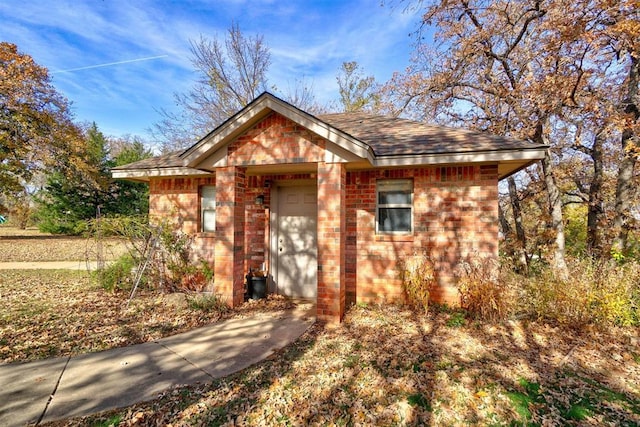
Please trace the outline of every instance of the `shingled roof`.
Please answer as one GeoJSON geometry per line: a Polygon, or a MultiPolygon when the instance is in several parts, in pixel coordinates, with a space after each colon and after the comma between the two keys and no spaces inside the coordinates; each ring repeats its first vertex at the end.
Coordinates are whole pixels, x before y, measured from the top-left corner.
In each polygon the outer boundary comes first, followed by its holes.
{"type": "Polygon", "coordinates": [[[376,156],[393,156],[454,153],[526,149],[537,147],[534,144],[509,138],[492,135],[487,133],[427,124],[406,119],[387,116],[377,116],[364,113],[336,113],[317,116],[323,121],[363,142],[372,148],[376,156]]]}
{"type": "Polygon", "coordinates": [[[180,150],[169,153],[148,158],[128,164],[112,168],[112,170],[142,169],[165,168],[171,168],[182,167],[184,163],[183,159],[180,156],[184,150],[180,150]]]}
{"type": "Polygon", "coordinates": [[[505,177],[541,158],[547,146],[493,135],[486,133],[426,124],[406,119],[360,113],[342,113],[313,116],[268,93],[263,93],[250,104],[191,147],[185,150],[151,158],[112,169],[114,178],[147,179],[151,176],[169,176],[210,174],[211,170],[205,170],[200,166],[201,160],[209,157],[268,115],[275,112],[284,116],[335,144],[373,167],[388,167],[487,162],[499,162],[499,177],[505,177]]]}

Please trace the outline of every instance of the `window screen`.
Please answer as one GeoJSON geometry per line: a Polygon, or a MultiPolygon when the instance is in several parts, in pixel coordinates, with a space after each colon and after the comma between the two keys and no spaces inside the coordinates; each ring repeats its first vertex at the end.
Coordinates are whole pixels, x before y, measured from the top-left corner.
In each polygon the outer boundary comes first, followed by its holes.
{"type": "Polygon", "coordinates": [[[411,180],[386,180],[377,182],[377,204],[376,233],[408,233],[412,232],[412,212],[413,184],[411,180]]]}

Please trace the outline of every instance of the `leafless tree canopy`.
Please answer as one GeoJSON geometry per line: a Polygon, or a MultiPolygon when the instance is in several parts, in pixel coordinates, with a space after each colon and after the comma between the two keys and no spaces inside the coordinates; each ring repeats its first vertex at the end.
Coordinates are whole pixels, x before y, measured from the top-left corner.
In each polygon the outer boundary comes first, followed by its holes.
{"type": "Polygon", "coordinates": [[[197,74],[197,78],[192,89],[184,94],[178,93],[174,94],[175,102],[179,108],[179,112],[160,110],[162,118],[152,129],[155,137],[159,139],[165,152],[188,146],[220,124],[247,104],[267,88],[267,71],[271,61],[270,51],[262,36],[244,36],[238,25],[234,24],[228,31],[224,40],[210,39],[201,35],[199,39],[191,42],[192,63],[197,74]]]}

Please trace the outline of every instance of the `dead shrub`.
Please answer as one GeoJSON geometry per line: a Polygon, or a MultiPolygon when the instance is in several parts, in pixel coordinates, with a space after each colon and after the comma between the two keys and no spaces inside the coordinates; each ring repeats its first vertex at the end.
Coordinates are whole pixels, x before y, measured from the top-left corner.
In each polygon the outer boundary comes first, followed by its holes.
{"type": "Polygon", "coordinates": [[[499,278],[500,265],[497,260],[490,258],[482,258],[478,256],[472,256],[458,265],[456,272],[458,287],[461,297],[461,305],[473,317],[485,320],[495,321],[504,319],[511,314],[515,300],[515,296],[510,287],[499,278]]]}
{"type": "Polygon", "coordinates": [[[429,306],[430,290],[435,281],[435,274],[433,264],[425,252],[419,253],[416,252],[411,256],[401,261],[400,266],[403,286],[407,302],[413,308],[419,310],[427,311],[429,306]]]}
{"type": "Polygon", "coordinates": [[[200,271],[196,271],[191,273],[186,273],[181,277],[180,284],[180,289],[184,291],[201,292],[204,290],[207,284],[207,280],[205,274],[200,271]]]}
{"type": "Polygon", "coordinates": [[[566,281],[559,279],[549,268],[532,278],[522,278],[522,305],[529,314],[539,319],[554,321],[572,327],[579,327],[586,324],[627,326],[640,324],[639,306],[640,302],[640,266],[636,263],[617,264],[609,260],[596,261],[589,259],[571,259],[568,263],[570,270],[570,280],[566,281]]]}

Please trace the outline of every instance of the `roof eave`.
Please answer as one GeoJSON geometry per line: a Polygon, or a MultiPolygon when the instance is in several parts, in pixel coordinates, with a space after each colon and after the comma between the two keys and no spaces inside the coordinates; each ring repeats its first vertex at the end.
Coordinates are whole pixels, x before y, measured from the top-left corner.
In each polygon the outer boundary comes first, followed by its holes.
{"type": "Polygon", "coordinates": [[[430,165],[482,163],[513,163],[513,170],[508,169],[498,177],[502,179],[543,158],[547,147],[541,147],[533,149],[503,150],[495,151],[470,152],[450,153],[431,153],[410,155],[377,156],[373,164],[378,167],[419,166],[430,165]]]}
{"type": "Polygon", "coordinates": [[[157,168],[116,170],[112,169],[112,178],[117,179],[124,179],[149,182],[150,178],[161,177],[190,176],[197,176],[210,175],[211,172],[192,168],[180,167],[169,167],[165,168],[157,168]]]}

